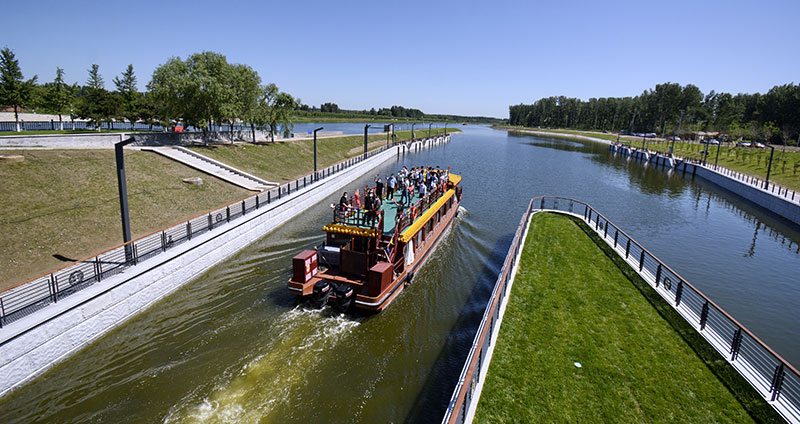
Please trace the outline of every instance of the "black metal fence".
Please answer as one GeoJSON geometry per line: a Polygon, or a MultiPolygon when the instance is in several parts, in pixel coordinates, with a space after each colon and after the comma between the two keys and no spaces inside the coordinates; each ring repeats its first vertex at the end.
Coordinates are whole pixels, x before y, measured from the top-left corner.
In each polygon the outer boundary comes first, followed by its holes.
{"type": "MultiPolygon", "coordinates": [[[[102,131],[115,130],[129,131],[133,130],[140,131],[163,131],[164,127],[160,125],[137,122],[132,125],[128,122],[120,121],[104,122],[94,125],[87,121],[83,120],[73,121],[75,120],[63,119],[63,130],[98,130],[102,131]]],[[[61,130],[61,123],[55,119],[47,121],[30,121],[20,120],[20,131],[42,131],[61,130]]],[[[241,131],[250,131],[250,124],[235,124],[232,126],[228,124],[211,124],[207,130],[212,132],[241,131]]],[[[16,132],[16,121],[2,121],[0,124],[0,132],[16,132]]],[[[199,131],[201,130],[188,125],[183,131],[199,131]]]]}
{"type": "MultiPolygon", "coordinates": [[[[728,363],[742,375],[784,419],[790,422],[800,422],[800,373],[792,366],[715,303],[596,210],[584,202],[562,197],[537,197],[532,200],[523,217],[522,227],[531,214],[540,211],[548,211],[568,214],[581,218],[666,301],[702,336],[709,342],[728,363]]],[[[512,265],[519,248],[516,235],[483,320],[448,409],[443,422],[452,423],[463,423],[472,401],[471,397],[480,369],[480,361],[489,347],[486,326],[493,328],[496,318],[497,293],[503,293],[505,285],[510,278],[507,267],[512,265]]]]}
{"type": "Polygon", "coordinates": [[[443,424],[458,423],[464,423],[470,410],[478,400],[475,396],[475,391],[481,377],[481,370],[486,360],[487,354],[491,351],[492,335],[499,323],[501,305],[508,294],[509,282],[514,276],[513,270],[522,246],[522,237],[533,210],[533,199],[529,204],[518,227],[494,287],[472,345],[459,378],[442,422],[443,424]]]}
{"type": "Polygon", "coordinates": [[[275,202],[311,184],[327,178],[394,147],[394,145],[379,148],[353,158],[335,164],[311,174],[180,223],[176,225],[129,242],[89,258],[77,262],[12,288],[0,292],[0,328],[103,280],[158,254],[168,251],[184,242],[207,232],[213,231],[220,226],[269,207],[275,202]]]}

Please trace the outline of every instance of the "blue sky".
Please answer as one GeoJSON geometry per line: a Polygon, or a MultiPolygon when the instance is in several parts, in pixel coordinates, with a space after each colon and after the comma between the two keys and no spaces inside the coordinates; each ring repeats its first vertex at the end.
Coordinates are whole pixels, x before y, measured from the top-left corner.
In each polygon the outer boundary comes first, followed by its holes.
{"type": "Polygon", "coordinates": [[[397,105],[419,108],[425,112],[507,117],[509,104],[528,103],[545,96],[562,95],[587,99],[592,97],[633,96],[666,81],[697,85],[704,92],[765,92],[775,85],[800,82],[800,1],[557,1],[361,2],[303,1],[263,2],[157,1],[146,0],[135,2],[12,2],[3,7],[0,46],[12,48],[26,77],[38,74],[40,82],[52,81],[57,65],[65,69],[67,81],[85,83],[90,65],[97,62],[108,88],[129,63],[133,64],[142,90],[156,67],[175,55],[183,58],[206,49],[227,55],[228,61],[253,66],[264,82],[272,82],[311,106],[330,101],[350,110],[397,105]]]}

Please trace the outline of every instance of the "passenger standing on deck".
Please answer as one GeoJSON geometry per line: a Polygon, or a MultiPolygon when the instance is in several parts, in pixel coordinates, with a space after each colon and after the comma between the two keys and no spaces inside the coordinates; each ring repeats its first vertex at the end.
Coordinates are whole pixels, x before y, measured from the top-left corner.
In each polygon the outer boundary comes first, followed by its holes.
{"type": "Polygon", "coordinates": [[[394,193],[396,186],[397,181],[393,173],[392,173],[387,182],[388,184],[387,197],[392,198],[393,198],[394,193]]]}
{"type": "Polygon", "coordinates": [[[380,173],[378,173],[375,179],[376,195],[379,198],[381,198],[383,194],[383,188],[384,184],[380,176],[380,173]]]}
{"type": "Polygon", "coordinates": [[[402,189],[400,202],[403,203],[407,203],[409,200],[409,189],[407,184],[404,180],[402,184],[402,189]]]}

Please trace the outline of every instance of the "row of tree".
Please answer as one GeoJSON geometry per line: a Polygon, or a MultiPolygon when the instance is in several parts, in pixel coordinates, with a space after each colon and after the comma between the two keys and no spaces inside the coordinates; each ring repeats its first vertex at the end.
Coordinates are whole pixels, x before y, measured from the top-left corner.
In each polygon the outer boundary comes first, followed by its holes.
{"type": "Polygon", "coordinates": [[[201,129],[205,133],[211,124],[244,122],[250,124],[253,131],[257,127],[268,130],[273,138],[276,133],[289,134],[293,129],[291,118],[299,103],[291,94],[280,91],[275,84],[263,84],[257,72],[247,65],[229,64],[224,56],[213,52],[205,52],[192,55],[184,61],[179,58],[172,58],[155,70],[145,92],[139,92],[133,66],[129,65],[124,72],[113,80],[115,91],[107,90],[97,64],[93,64],[89,70],[86,84],[82,86],[65,84],[63,69],[57,68],[55,80],[38,86],[36,76],[25,81],[17,59],[9,48],[0,50],[0,105],[13,107],[19,132],[19,111],[24,108],[58,114],[60,129],[63,129],[63,114],[89,120],[97,128],[100,123],[115,120],[172,126],[179,123],[201,129]]]}
{"type": "Polygon", "coordinates": [[[699,132],[721,132],[736,138],[748,138],[787,143],[798,138],[800,130],[800,85],[789,84],[774,87],[765,94],[735,94],[710,92],[704,95],[698,87],[690,84],[685,86],[675,83],[659,84],[636,97],[606,98],[592,98],[587,101],[562,96],[543,98],[532,103],[509,106],[509,124],[514,125],[612,131],[651,132],[667,136],[676,133],[680,122],[681,135],[690,136],[699,132]]]}
{"type": "Polygon", "coordinates": [[[298,104],[298,115],[305,116],[313,116],[321,114],[338,114],[343,116],[364,117],[405,118],[414,119],[424,119],[428,116],[418,109],[404,107],[395,105],[390,108],[384,108],[365,110],[352,110],[342,109],[335,103],[328,102],[320,105],[320,108],[303,104],[298,104]]]}

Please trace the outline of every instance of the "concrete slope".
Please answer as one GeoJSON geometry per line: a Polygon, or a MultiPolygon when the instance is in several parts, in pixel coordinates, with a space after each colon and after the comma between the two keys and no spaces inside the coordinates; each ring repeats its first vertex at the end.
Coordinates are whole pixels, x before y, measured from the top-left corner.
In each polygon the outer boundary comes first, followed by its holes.
{"type": "Polygon", "coordinates": [[[262,191],[278,185],[278,183],[267,181],[230,166],[185,148],[177,146],[166,146],[162,147],[141,147],[141,150],[152,151],[203,172],[248,190],[257,191],[262,191]]]}

